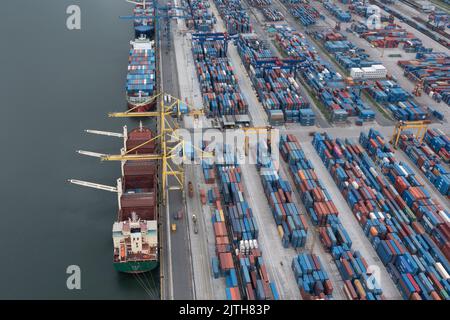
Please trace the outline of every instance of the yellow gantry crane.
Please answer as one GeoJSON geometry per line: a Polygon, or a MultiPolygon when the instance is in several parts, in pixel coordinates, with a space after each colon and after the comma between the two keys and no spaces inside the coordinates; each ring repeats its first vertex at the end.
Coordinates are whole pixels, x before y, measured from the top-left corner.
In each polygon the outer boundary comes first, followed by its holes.
{"type": "MultiPolygon", "coordinates": [[[[124,138],[124,148],[122,148],[120,154],[103,154],[94,152],[78,150],[78,153],[99,158],[103,161],[130,161],[149,160],[160,161],[161,182],[162,194],[162,201],[165,205],[167,200],[166,190],[184,190],[184,175],[183,164],[186,159],[186,147],[184,139],[177,135],[176,128],[169,121],[170,118],[180,119],[183,115],[192,116],[196,119],[205,114],[203,108],[197,109],[177,98],[165,93],[159,93],[148,100],[144,104],[150,103],[154,99],[160,99],[159,107],[157,111],[140,112],[133,112],[142,105],[136,105],[132,108],[124,112],[120,112],[108,113],[109,117],[154,117],[158,118],[157,132],[156,136],[129,150],[126,149],[127,129],[124,125],[123,134],[93,130],[86,130],[87,132],[97,134],[124,138]],[[157,139],[160,147],[160,152],[153,154],[134,154],[136,150],[157,139]],[[168,176],[172,176],[175,178],[177,185],[168,187],[168,176]]],[[[266,131],[268,144],[270,144],[272,128],[271,126],[262,126],[260,127],[249,127],[239,128],[244,131],[245,139],[245,153],[248,157],[249,141],[248,134],[258,134],[266,131]]],[[[81,185],[100,189],[112,191],[114,188],[93,183],[71,179],[70,182],[81,185]]],[[[199,152],[202,158],[209,158],[214,157],[214,152],[205,152],[191,143],[192,150],[199,152]]]]}
{"type": "Polygon", "coordinates": [[[249,134],[259,134],[262,132],[266,132],[267,134],[267,142],[269,146],[271,142],[271,134],[273,127],[269,125],[270,126],[252,127],[247,127],[239,128],[244,131],[245,137],[244,147],[245,149],[245,155],[248,156],[249,150],[249,134]]]}
{"type": "MultiPolygon", "coordinates": [[[[110,113],[108,117],[158,117],[157,135],[151,139],[129,150],[125,147],[121,149],[121,153],[116,155],[104,154],[93,152],[79,150],[78,153],[99,158],[103,161],[129,161],[150,160],[161,161],[160,166],[162,194],[162,201],[165,205],[167,199],[166,190],[184,190],[184,176],[183,163],[186,159],[185,142],[182,137],[178,136],[174,127],[169,122],[169,117],[179,118],[183,115],[193,116],[195,119],[204,114],[203,109],[196,109],[179,99],[167,94],[160,93],[152,97],[149,101],[163,97],[160,102],[158,111],[144,112],[132,112],[141,105],[137,105],[133,108],[123,112],[110,113]],[[156,140],[158,140],[161,152],[153,154],[135,154],[134,151],[156,140]],[[178,185],[168,187],[168,176],[173,176],[178,185]],[[186,113],[181,109],[186,107],[186,113]],[[176,158],[179,161],[172,161],[176,158]]],[[[126,140],[127,133],[125,125],[123,134],[92,130],[86,130],[86,132],[104,135],[122,137],[126,140]]],[[[202,157],[213,157],[211,153],[205,152],[191,143],[192,148],[200,153],[202,157]]],[[[93,183],[86,183],[83,185],[95,187],[93,183]]]]}
{"type": "Polygon", "coordinates": [[[390,142],[394,147],[395,148],[397,148],[399,139],[401,134],[404,130],[411,129],[417,129],[417,133],[416,137],[419,139],[419,142],[422,142],[427,128],[431,121],[427,120],[422,120],[424,121],[400,121],[396,124],[392,138],[390,142]]]}

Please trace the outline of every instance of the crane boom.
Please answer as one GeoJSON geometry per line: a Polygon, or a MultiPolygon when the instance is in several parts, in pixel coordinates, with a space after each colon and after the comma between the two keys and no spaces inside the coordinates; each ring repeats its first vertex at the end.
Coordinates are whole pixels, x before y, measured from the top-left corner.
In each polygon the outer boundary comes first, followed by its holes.
{"type": "Polygon", "coordinates": [[[107,156],[109,155],[95,152],[81,150],[77,150],[77,153],[84,155],[85,155],[98,158],[102,158],[107,156]]]}
{"type": "Polygon", "coordinates": [[[85,132],[93,134],[109,136],[121,138],[125,137],[124,136],[122,133],[108,132],[106,131],[94,130],[86,129],[85,132]]]}
{"type": "Polygon", "coordinates": [[[69,179],[68,182],[73,184],[92,188],[106,191],[113,192],[117,193],[118,191],[117,187],[113,187],[111,186],[94,183],[86,181],[79,180],[73,179],[69,179]]]}

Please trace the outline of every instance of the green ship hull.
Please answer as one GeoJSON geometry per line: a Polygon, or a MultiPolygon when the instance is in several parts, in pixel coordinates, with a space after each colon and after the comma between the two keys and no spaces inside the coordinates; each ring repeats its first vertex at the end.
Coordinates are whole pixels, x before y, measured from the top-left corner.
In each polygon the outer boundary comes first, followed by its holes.
{"type": "Polygon", "coordinates": [[[114,267],[117,271],[127,273],[139,273],[148,272],[154,270],[158,265],[158,261],[154,260],[152,261],[142,261],[120,262],[121,263],[116,262],[114,263],[114,267]]]}

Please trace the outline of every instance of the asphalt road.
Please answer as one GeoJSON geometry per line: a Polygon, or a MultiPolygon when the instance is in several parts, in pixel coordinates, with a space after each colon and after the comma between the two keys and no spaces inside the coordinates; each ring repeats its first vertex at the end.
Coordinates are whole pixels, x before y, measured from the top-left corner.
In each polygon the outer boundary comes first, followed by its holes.
{"type": "MultiPolygon", "coordinates": [[[[188,223],[186,221],[187,218],[185,214],[182,219],[178,220],[174,219],[175,214],[182,209],[186,212],[182,191],[178,190],[170,190],[168,193],[168,205],[161,210],[162,215],[161,220],[162,226],[163,250],[162,257],[164,260],[162,266],[164,281],[162,282],[164,295],[161,299],[194,299],[191,252],[190,247],[188,223]],[[175,233],[170,231],[170,227],[174,222],[177,226],[175,233]]],[[[159,30],[161,66],[160,72],[161,80],[161,88],[162,92],[170,94],[175,97],[179,97],[179,89],[173,40],[171,33],[176,24],[171,20],[159,18],[159,30]]],[[[169,176],[168,183],[169,187],[175,185],[175,178],[169,176]]],[[[167,4],[166,0],[159,0],[157,5],[162,6],[167,4]]],[[[160,11],[160,15],[165,13],[160,11]]],[[[169,121],[173,123],[174,119],[169,121]]]]}

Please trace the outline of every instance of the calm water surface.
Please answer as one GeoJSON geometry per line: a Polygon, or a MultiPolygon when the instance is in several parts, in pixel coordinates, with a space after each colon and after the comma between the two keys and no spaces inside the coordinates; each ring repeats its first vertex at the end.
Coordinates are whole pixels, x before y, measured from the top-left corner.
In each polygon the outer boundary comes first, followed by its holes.
{"type": "MultiPolygon", "coordinates": [[[[83,188],[65,183],[69,177],[113,185],[120,172],[119,163],[102,163],[94,158],[82,157],[74,152],[79,149],[110,153],[116,153],[122,144],[121,139],[88,135],[82,131],[87,128],[119,132],[127,120],[106,118],[109,111],[124,110],[124,86],[129,45],[129,41],[133,35],[131,22],[119,20],[118,16],[130,14],[132,7],[123,0],[17,0],[2,2],[0,12],[0,98],[1,109],[0,122],[1,163],[0,184],[1,215],[0,228],[1,257],[0,270],[0,299],[7,299],[149,299],[150,295],[143,289],[135,277],[116,273],[112,265],[112,249],[111,228],[117,212],[117,201],[115,193],[83,188]],[[81,8],[81,31],[69,31],[66,27],[66,7],[77,3],[81,8]],[[81,290],[68,290],[66,286],[66,267],[77,264],[81,269],[81,290]]],[[[137,123],[128,121],[129,127],[137,123]]],[[[153,279],[159,278],[155,272],[153,279]]]]}

